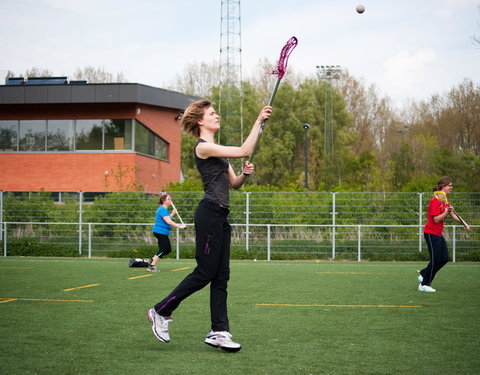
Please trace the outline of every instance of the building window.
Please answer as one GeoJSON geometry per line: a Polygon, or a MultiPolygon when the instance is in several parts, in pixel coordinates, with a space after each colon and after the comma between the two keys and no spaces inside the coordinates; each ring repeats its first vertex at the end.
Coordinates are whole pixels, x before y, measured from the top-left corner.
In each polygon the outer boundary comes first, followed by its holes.
{"type": "Polygon", "coordinates": [[[14,120],[8,120],[6,121],[0,121],[0,151],[8,152],[9,151],[17,151],[18,125],[18,121],[14,120]]]}
{"type": "Polygon", "coordinates": [[[130,119],[66,119],[62,120],[0,120],[0,152],[18,151],[31,152],[43,152],[108,151],[133,151],[158,158],[164,160],[168,160],[169,144],[138,121],[130,119]],[[132,130],[135,123],[135,131],[132,130]]]}
{"type": "Polygon", "coordinates": [[[48,120],[47,125],[47,151],[74,151],[74,135],[75,133],[74,120],[48,120]]]}
{"type": "Polygon", "coordinates": [[[45,151],[46,131],[46,120],[20,120],[19,127],[19,151],[45,151]]]}
{"type": "Polygon", "coordinates": [[[135,121],[135,151],[141,153],[157,157],[168,161],[168,143],[164,140],[155,134],[138,121],[135,121]]]}
{"type": "Polygon", "coordinates": [[[88,120],[76,120],[76,150],[82,150],[101,151],[103,142],[103,121],[100,119],[92,119],[88,120]]]}
{"type": "Polygon", "coordinates": [[[132,150],[132,120],[114,119],[116,120],[104,120],[103,124],[104,126],[104,150],[132,150]]]}
{"type": "Polygon", "coordinates": [[[146,146],[147,142],[147,133],[144,128],[139,122],[135,120],[135,147],[134,147],[136,152],[146,153],[148,150],[146,146]]]}
{"type": "Polygon", "coordinates": [[[158,158],[166,160],[168,160],[168,143],[166,142],[161,138],[157,136],[155,136],[155,153],[154,155],[158,158]]]}

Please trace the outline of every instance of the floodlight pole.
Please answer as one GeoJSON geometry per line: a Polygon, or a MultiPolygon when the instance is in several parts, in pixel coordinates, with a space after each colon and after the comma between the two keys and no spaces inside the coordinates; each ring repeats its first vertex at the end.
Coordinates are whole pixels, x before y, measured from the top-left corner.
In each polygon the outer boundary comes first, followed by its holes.
{"type": "Polygon", "coordinates": [[[319,66],[316,66],[317,72],[317,77],[328,82],[325,93],[325,127],[324,131],[325,151],[325,158],[330,158],[333,154],[333,134],[332,115],[333,111],[332,106],[332,81],[340,78],[341,69],[339,65],[323,65],[319,66]]]}

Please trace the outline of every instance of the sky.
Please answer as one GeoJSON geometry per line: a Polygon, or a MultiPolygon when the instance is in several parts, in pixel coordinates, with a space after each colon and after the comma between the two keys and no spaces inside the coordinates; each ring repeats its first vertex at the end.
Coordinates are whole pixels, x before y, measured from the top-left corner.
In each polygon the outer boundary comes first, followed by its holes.
{"type": "MultiPolygon", "coordinates": [[[[427,100],[433,95],[446,93],[467,78],[480,84],[480,45],[473,43],[472,36],[480,37],[480,0],[276,0],[241,0],[241,38],[243,78],[253,76],[260,60],[266,58],[273,62],[277,60],[282,47],[291,36],[298,37],[298,45],[289,60],[289,68],[301,75],[315,77],[317,65],[338,65],[368,86],[375,85],[379,94],[390,98],[395,106],[400,107],[410,100],[427,100]],[[354,10],[360,2],[366,9],[362,15],[354,10]]],[[[56,76],[72,76],[78,67],[93,66],[114,74],[122,73],[128,81],[167,89],[189,64],[220,62],[221,0],[0,0],[0,71],[12,71],[19,75],[34,67],[48,69],[56,76]]]]}

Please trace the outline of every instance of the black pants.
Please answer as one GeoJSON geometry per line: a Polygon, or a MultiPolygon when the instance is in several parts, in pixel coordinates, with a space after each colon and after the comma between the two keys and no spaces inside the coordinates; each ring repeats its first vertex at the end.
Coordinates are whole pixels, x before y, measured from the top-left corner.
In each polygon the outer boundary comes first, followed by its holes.
{"type": "Polygon", "coordinates": [[[154,306],[158,314],[166,317],[171,316],[173,312],[185,298],[204,287],[210,283],[210,296],[211,330],[216,331],[229,331],[229,324],[227,310],[227,284],[229,279],[230,269],[229,265],[230,253],[231,227],[227,221],[228,209],[202,199],[197,209],[195,215],[196,247],[196,258],[197,266],[168,296],[154,306]]]}
{"type": "Polygon", "coordinates": [[[422,285],[428,285],[430,286],[436,274],[448,261],[448,249],[444,237],[426,233],[423,234],[426,240],[430,257],[430,261],[426,267],[420,271],[421,276],[422,274],[423,280],[422,285]]]}
{"type": "Polygon", "coordinates": [[[167,255],[171,253],[171,245],[170,240],[168,235],[161,234],[154,232],[153,233],[154,235],[157,239],[158,247],[158,251],[156,255],[160,258],[167,255]]]}

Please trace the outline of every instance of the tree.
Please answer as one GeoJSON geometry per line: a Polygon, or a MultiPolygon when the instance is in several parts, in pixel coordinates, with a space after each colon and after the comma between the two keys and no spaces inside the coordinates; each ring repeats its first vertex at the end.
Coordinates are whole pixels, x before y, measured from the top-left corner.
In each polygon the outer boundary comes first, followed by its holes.
{"type": "Polygon", "coordinates": [[[48,69],[38,68],[34,67],[26,71],[25,77],[48,77],[53,75],[51,71],[48,69]]]}
{"type": "Polygon", "coordinates": [[[169,87],[169,89],[201,97],[211,97],[213,94],[213,88],[219,86],[220,68],[218,62],[212,62],[208,63],[202,62],[200,63],[189,63],[184,69],[182,74],[177,74],[175,80],[169,87]]]}
{"type": "Polygon", "coordinates": [[[475,155],[480,156],[480,84],[475,85],[471,79],[466,79],[456,87],[455,87],[447,94],[443,110],[440,119],[440,126],[444,134],[448,132],[452,134],[454,149],[460,150],[471,150],[475,155]]]}
{"type": "MultiPolygon", "coordinates": [[[[480,46],[480,35],[478,34],[472,36],[472,40],[475,45],[480,46]]],[[[477,7],[479,11],[479,15],[480,13],[480,5],[477,7]]],[[[480,22],[478,23],[479,25],[480,27],[480,22]]]]}
{"type": "Polygon", "coordinates": [[[104,68],[96,68],[92,66],[85,66],[83,69],[77,68],[73,76],[75,80],[85,80],[89,83],[116,83],[127,82],[127,80],[123,73],[111,74],[113,73],[106,72],[104,68]]]}
{"type": "Polygon", "coordinates": [[[410,145],[402,138],[401,144],[399,150],[392,153],[393,174],[396,188],[400,189],[410,181],[412,177],[412,171],[414,170],[414,166],[412,158],[412,149],[410,145]]]}
{"type": "MultiPolygon", "coordinates": [[[[53,74],[49,69],[37,67],[33,67],[31,68],[26,70],[25,74],[20,74],[20,77],[28,78],[29,77],[49,77],[53,76],[53,74]]],[[[9,71],[7,75],[7,77],[17,77],[16,73],[9,71]]]]}
{"type": "MultiPolygon", "coordinates": [[[[379,94],[375,85],[368,86],[345,71],[332,89],[332,121],[334,137],[333,155],[325,156],[325,117],[326,93],[329,83],[310,77],[303,78],[292,74],[289,67],[289,73],[282,81],[276,96],[272,118],[268,121],[254,158],[257,173],[246,182],[250,184],[302,190],[304,182],[304,122],[312,125],[308,131],[309,149],[309,188],[316,190],[353,190],[388,191],[396,190],[411,191],[421,186],[428,188],[443,174],[451,176],[460,190],[480,189],[480,134],[480,86],[467,78],[445,95],[434,95],[427,101],[411,101],[400,111],[393,109],[389,98],[379,94]]],[[[260,108],[268,102],[276,77],[269,74],[275,65],[263,58],[255,71],[255,75],[243,81],[243,112],[244,134],[248,134],[260,108]]],[[[212,84],[207,90],[208,82],[213,82],[213,66],[209,69],[207,64],[192,66],[188,76],[177,80],[186,84],[176,88],[182,91],[186,89],[208,93],[208,98],[218,104],[219,87],[212,84]],[[196,86],[197,79],[202,85],[196,86]]],[[[186,135],[182,140],[182,168],[185,178],[197,181],[199,177],[194,163],[192,151],[196,139],[186,135]]],[[[240,166],[235,165],[238,174],[240,166]]]]}
{"type": "Polygon", "coordinates": [[[347,70],[341,74],[338,90],[345,101],[347,110],[351,113],[353,122],[349,127],[358,134],[357,142],[354,146],[354,151],[358,153],[367,150],[378,150],[382,148],[385,142],[386,129],[396,122],[396,116],[387,97],[380,98],[375,85],[365,86],[363,82],[356,79],[349,74],[347,70]]]}
{"type": "MultiPolygon", "coordinates": [[[[89,83],[100,83],[127,82],[127,80],[123,73],[111,74],[113,73],[106,72],[104,68],[96,68],[92,66],[87,66],[82,69],[78,68],[73,75],[73,79],[78,80],[85,80],[89,83]]],[[[56,75],[49,69],[36,67],[32,67],[26,71],[24,75],[19,76],[26,77],[51,77],[56,75]]],[[[7,76],[10,77],[14,77],[16,73],[9,72],[7,76]]]]}

